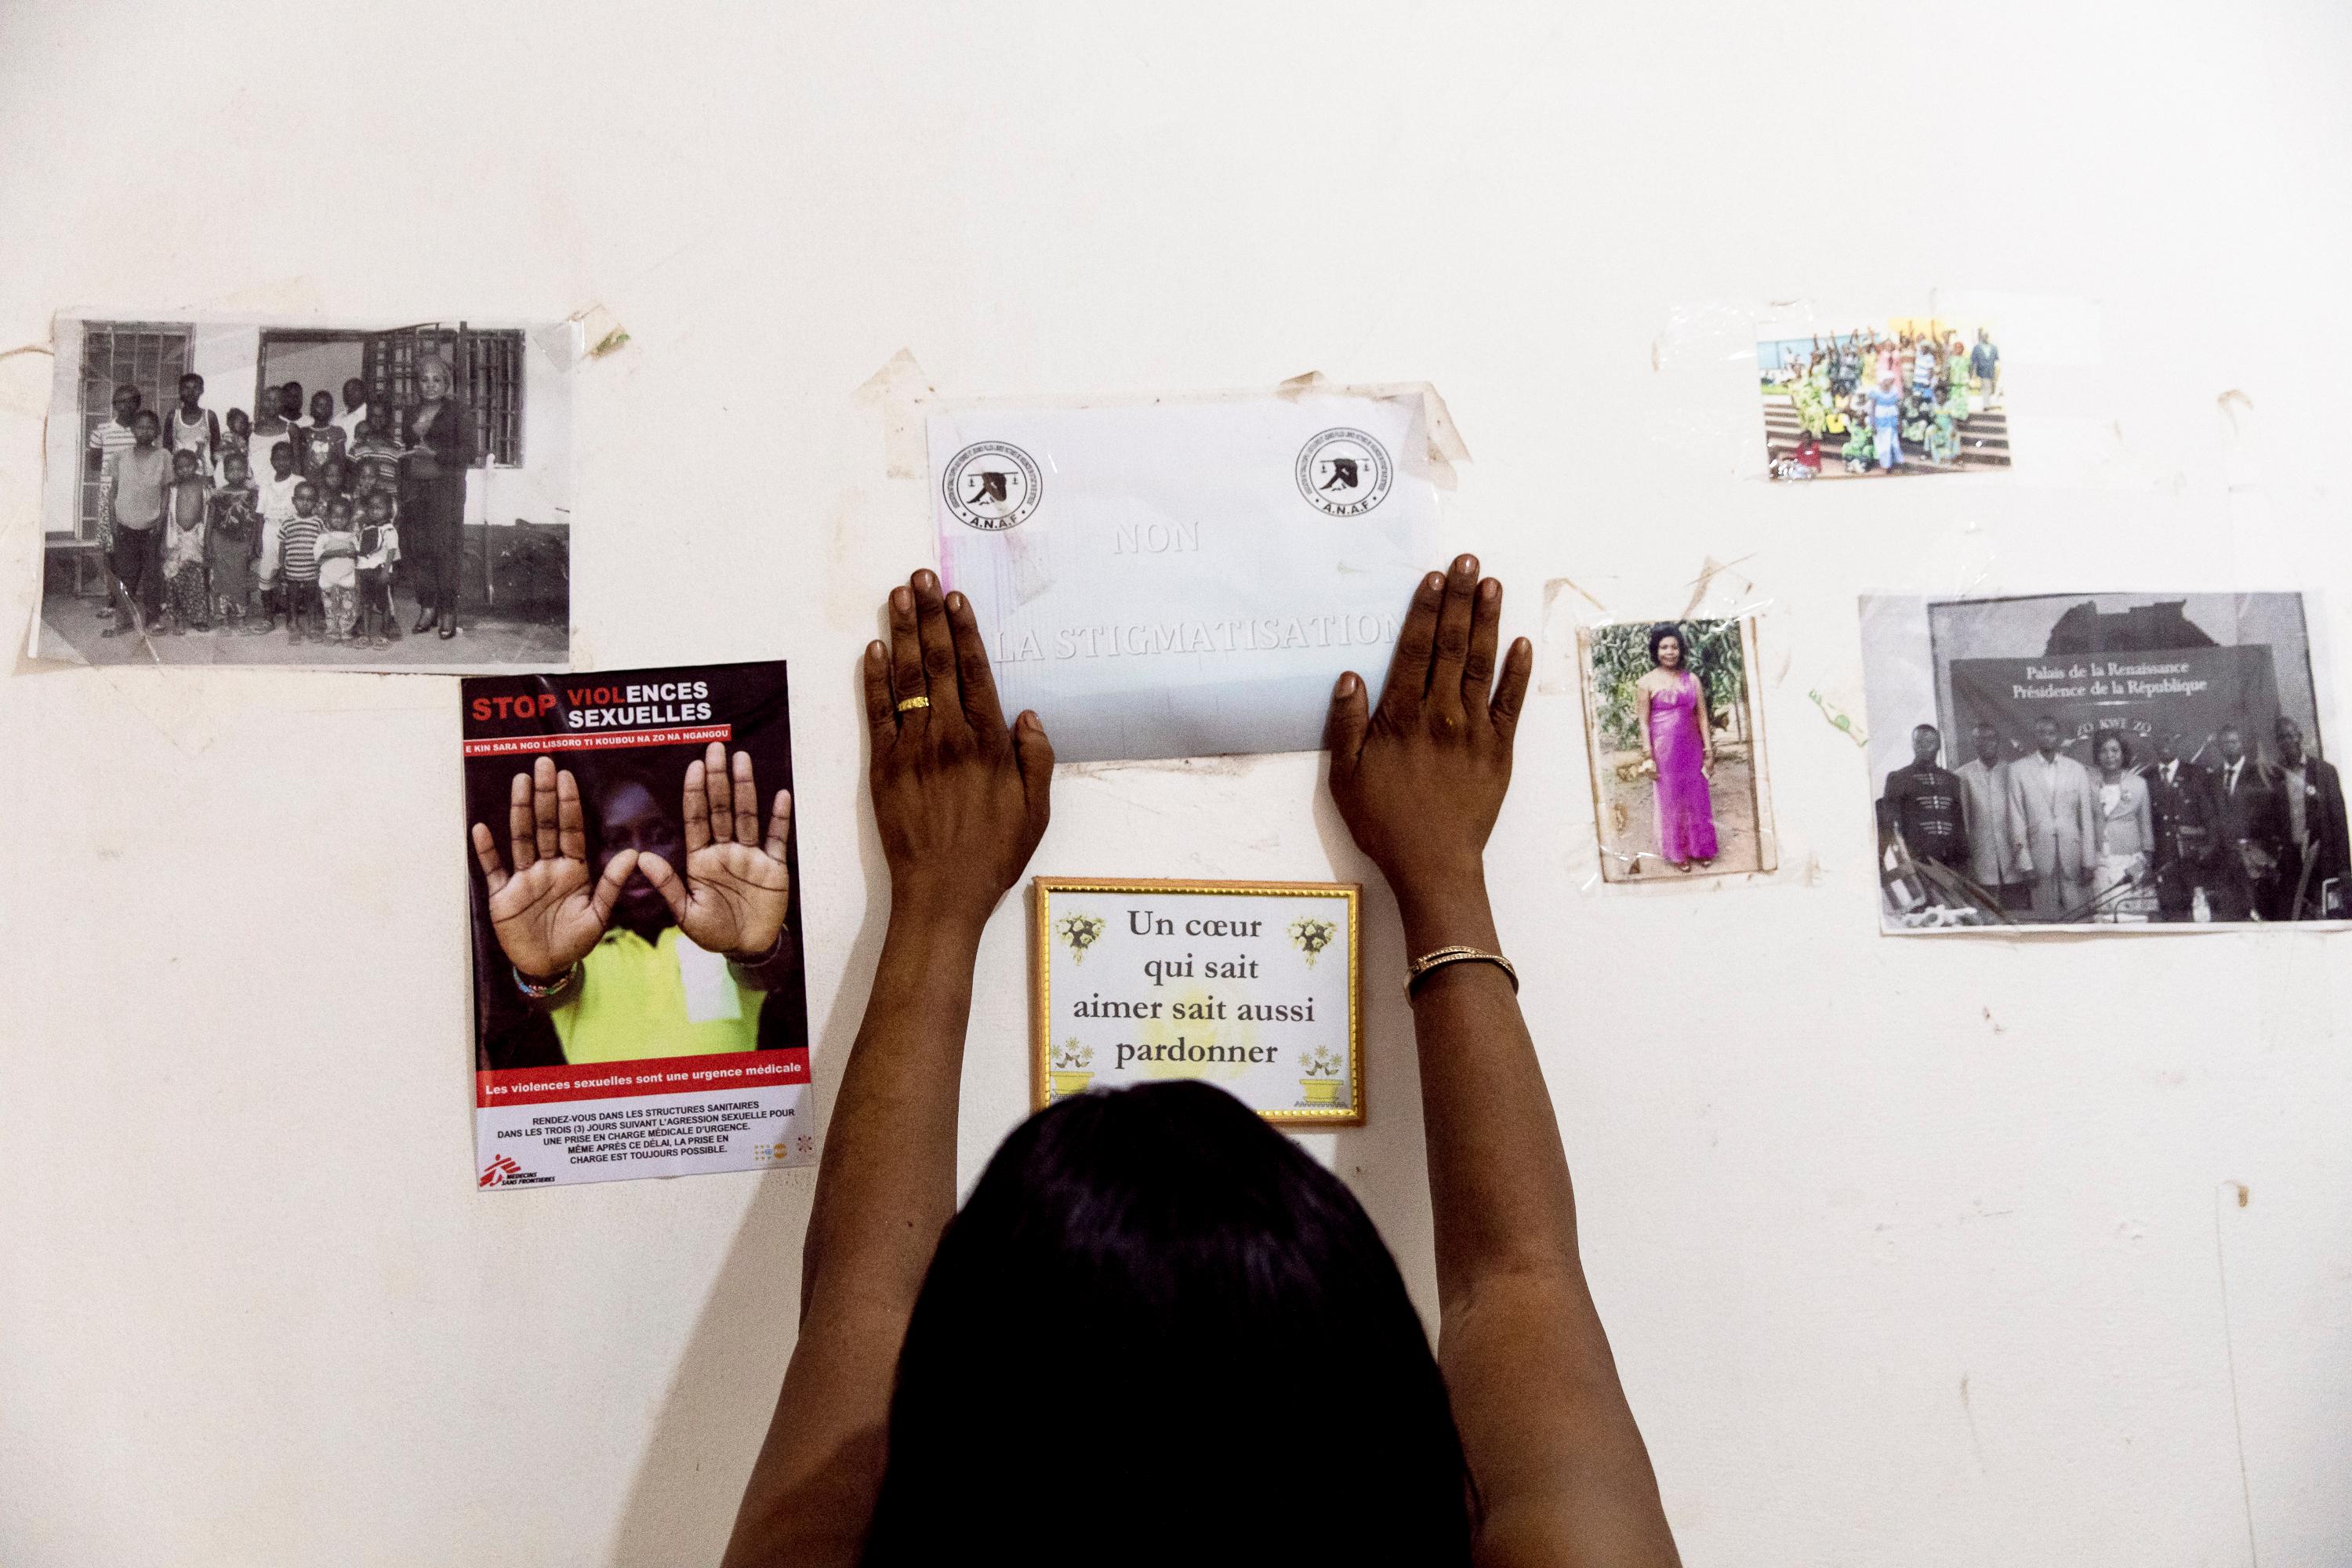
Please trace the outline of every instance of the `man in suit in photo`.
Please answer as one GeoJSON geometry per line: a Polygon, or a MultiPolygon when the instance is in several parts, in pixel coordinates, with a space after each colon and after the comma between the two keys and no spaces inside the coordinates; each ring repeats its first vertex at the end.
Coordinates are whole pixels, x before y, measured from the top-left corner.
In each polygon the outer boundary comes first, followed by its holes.
{"type": "Polygon", "coordinates": [[[1900,831],[1906,847],[1913,858],[1940,864],[1966,872],[1969,858],[1969,845],[1958,778],[1936,762],[1941,748],[1940,733],[1934,725],[1922,723],[1912,733],[1914,762],[1889,773],[1883,798],[1893,826],[1900,831]]]}
{"type": "Polygon", "coordinates": [[[2001,755],[1999,730],[1990,721],[1979,721],[1971,730],[1975,756],[1954,771],[1959,784],[1969,852],[1969,875],[2005,910],[2018,910],[2029,902],[2031,888],[2013,866],[2014,836],[2009,815],[2007,765],[2001,755]]]}
{"type": "Polygon", "coordinates": [[[2273,916],[2276,870],[2284,847],[2285,827],[2279,792],[2258,762],[2245,749],[2240,727],[2224,724],[2216,737],[2222,762],[2212,778],[2217,875],[2210,892],[2214,920],[2239,921],[2273,916]]]}
{"type": "Polygon", "coordinates": [[[2033,721],[2037,751],[2007,764],[2009,808],[2017,869],[2032,882],[2031,913],[2043,921],[2057,921],[2088,902],[2090,858],[2097,837],[2095,795],[2088,769],[2060,751],[2060,728],[2055,718],[2045,715],[2033,721]]]}
{"type": "Polygon", "coordinates": [[[2264,769],[2277,790],[2284,826],[2279,869],[2267,918],[2287,920],[2330,918],[2343,911],[2348,856],[2345,803],[2339,777],[2333,765],[2305,752],[2302,731],[2295,721],[2283,713],[2273,727],[2279,762],[2264,769]]]}
{"type": "MultiPolygon", "coordinates": [[[[2156,742],[2156,761],[2147,771],[2156,843],[2152,865],[2161,921],[2182,921],[2191,920],[2196,889],[2209,884],[2213,877],[2214,811],[2211,772],[2179,755],[2182,736],[2177,731],[2164,731],[2156,742]]],[[[2208,891],[2209,910],[2213,895],[2208,891]]]]}

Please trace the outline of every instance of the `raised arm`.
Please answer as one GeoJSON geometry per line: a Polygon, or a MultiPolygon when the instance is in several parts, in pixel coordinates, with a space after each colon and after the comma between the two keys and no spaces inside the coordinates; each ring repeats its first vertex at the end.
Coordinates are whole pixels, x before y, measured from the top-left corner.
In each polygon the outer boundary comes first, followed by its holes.
{"type": "MultiPolygon", "coordinates": [[[[1679,1563],[1649,1461],[1580,1268],[1570,1175],[1544,1079],[1509,978],[1495,964],[1465,961],[1432,970],[1412,993],[1435,1233],[1441,1322],[1438,1354],[1483,1507],[1475,1558],[1480,1564],[1650,1568],[1679,1563]]],[[[1447,575],[1430,574],[1415,594],[1377,710],[1368,710],[1365,684],[1352,673],[1341,678],[1329,718],[1330,790],[1354,837],[1395,890],[1411,956],[1457,944],[1501,952],[1483,879],[1483,851],[1509,782],[1513,739],[1534,658],[1525,638],[1514,643],[1493,690],[1502,589],[1465,555],[1447,575]]]]}
{"type": "Polygon", "coordinates": [[[799,1333],[770,1431],[750,1479],[725,1562],[731,1568],[771,1563],[813,1568],[857,1561],[883,1471],[888,1396],[908,1320],[940,1232],[954,1212],[958,1090],[977,947],[988,913],[1021,874],[1046,826],[1053,754],[1041,723],[1026,711],[1008,732],[970,604],[958,595],[942,603],[937,577],[924,570],[889,595],[889,644],[868,647],[862,671],[871,743],[870,795],[891,883],[889,921],[869,997],[830,1122],[803,1250],[799,1333]]]}

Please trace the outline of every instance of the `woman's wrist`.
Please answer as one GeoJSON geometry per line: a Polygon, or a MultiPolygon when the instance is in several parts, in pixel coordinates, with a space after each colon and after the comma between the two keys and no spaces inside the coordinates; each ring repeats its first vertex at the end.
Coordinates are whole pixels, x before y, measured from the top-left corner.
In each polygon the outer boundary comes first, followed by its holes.
{"type": "Polygon", "coordinates": [[[1481,864],[1391,878],[1405,934],[1408,960],[1443,946],[1465,945],[1495,952],[1498,942],[1481,864]]]}
{"type": "Polygon", "coordinates": [[[1003,893],[988,892],[965,884],[892,879],[889,920],[892,926],[928,931],[949,936],[968,932],[975,941],[1003,893]]]}

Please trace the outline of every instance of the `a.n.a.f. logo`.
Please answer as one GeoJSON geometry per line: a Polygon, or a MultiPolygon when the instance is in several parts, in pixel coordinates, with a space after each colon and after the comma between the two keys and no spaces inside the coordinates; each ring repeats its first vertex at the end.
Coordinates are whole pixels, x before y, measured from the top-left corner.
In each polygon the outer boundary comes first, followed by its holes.
{"type": "Polygon", "coordinates": [[[1296,477],[1301,495],[1319,510],[1334,517],[1360,516],[1378,507],[1391,490],[1394,474],[1389,455],[1380,441],[1362,430],[1342,427],[1320,431],[1305,445],[1297,459],[1296,477]]]}
{"type": "Polygon", "coordinates": [[[478,1186],[485,1188],[506,1184],[522,1174],[521,1167],[509,1156],[501,1155],[488,1163],[480,1173],[478,1186]]]}
{"type": "Polygon", "coordinates": [[[1007,442],[983,441],[963,447],[947,464],[942,482],[942,498],[951,514],[967,526],[983,531],[1002,531],[1017,526],[1034,513],[1042,496],[1042,472],[1037,463],[1023,449],[1007,442]]]}

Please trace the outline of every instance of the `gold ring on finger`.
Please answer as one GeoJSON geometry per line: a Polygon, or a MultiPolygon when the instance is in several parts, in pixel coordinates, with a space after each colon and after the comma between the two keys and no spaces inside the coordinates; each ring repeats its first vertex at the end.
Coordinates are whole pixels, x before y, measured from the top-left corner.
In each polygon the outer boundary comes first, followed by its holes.
{"type": "Polygon", "coordinates": [[[919,695],[901,700],[896,705],[897,710],[901,713],[912,710],[925,709],[930,707],[930,700],[927,695],[919,695]]]}

